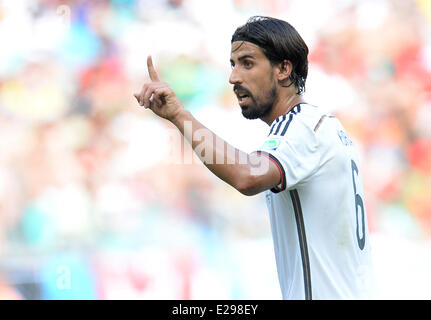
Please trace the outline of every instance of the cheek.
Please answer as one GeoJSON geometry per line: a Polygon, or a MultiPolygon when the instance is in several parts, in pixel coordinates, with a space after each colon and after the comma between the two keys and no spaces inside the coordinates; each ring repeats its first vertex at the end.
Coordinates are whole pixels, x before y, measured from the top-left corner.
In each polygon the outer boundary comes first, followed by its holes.
{"type": "Polygon", "coordinates": [[[255,97],[260,100],[266,100],[269,98],[273,98],[274,93],[275,83],[272,81],[263,81],[261,80],[259,84],[256,87],[257,89],[255,97]]]}
{"type": "Polygon", "coordinates": [[[261,95],[263,91],[265,91],[268,85],[268,83],[262,79],[261,75],[260,77],[255,77],[251,79],[250,78],[249,87],[250,91],[254,94],[253,95],[259,96],[261,95]]]}
{"type": "Polygon", "coordinates": [[[266,100],[269,94],[273,89],[276,83],[275,82],[273,75],[270,70],[264,70],[266,71],[259,70],[259,72],[249,72],[247,79],[244,84],[249,90],[255,100],[262,100],[262,99],[266,100]]]}

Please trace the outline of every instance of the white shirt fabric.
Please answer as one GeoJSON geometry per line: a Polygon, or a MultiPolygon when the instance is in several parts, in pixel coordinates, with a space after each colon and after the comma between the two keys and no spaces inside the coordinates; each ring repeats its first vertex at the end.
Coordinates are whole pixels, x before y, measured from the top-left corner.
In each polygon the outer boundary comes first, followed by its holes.
{"type": "Polygon", "coordinates": [[[340,122],[334,117],[323,113],[319,108],[302,102],[293,108],[287,114],[275,119],[271,126],[270,132],[261,149],[257,152],[270,158],[279,168],[282,178],[280,185],[266,192],[266,199],[269,212],[278,275],[283,299],[372,299],[374,295],[374,276],[371,258],[370,240],[364,203],[363,188],[356,150],[340,122]]]}

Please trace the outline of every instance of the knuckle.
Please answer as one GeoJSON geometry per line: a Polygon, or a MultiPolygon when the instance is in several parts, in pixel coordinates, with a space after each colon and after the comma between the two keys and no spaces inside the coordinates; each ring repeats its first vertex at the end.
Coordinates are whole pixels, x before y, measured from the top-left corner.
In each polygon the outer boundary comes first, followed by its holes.
{"type": "Polygon", "coordinates": [[[149,87],[146,92],[145,95],[145,96],[149,96],[154,92],[154,88],[153,87],[149,87]]]}

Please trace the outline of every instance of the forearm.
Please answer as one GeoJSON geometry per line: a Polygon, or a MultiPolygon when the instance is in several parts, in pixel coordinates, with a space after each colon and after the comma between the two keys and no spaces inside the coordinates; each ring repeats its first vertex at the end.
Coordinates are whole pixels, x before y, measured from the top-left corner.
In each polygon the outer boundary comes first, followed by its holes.
{"type": "Polygon", "coordinates": [[[221,179],[241,192],[242,192],[246,185],[251,183],[250,179],[254,179],[251,174],[250,157],[248,154],[235,148],[219,137],[193,117],[189,111],[183,109],[171,121],[179,130],[190,144],[195,153],[209,170],[221,179]]]}
{"type": "Polygon", "coordinates": [[[171,87],[166,83],[160,81],[152,62],[151,56],[147,57],[147,65],[151,81],[145,84],[139,93],[133,94],[140,105],[150,109],[157,115],[170,121],[175,125],[191,145],[195,153],[208,168],[212,172],[221,179],[242,193],[248,195],[253,195],[279,184],[280,176],[275,165],[271,164],[269,160],[254,153],[250,154],[245,153],[233,147],[212,132],[198,121],[186,110],[182,106],[171,87]]]}

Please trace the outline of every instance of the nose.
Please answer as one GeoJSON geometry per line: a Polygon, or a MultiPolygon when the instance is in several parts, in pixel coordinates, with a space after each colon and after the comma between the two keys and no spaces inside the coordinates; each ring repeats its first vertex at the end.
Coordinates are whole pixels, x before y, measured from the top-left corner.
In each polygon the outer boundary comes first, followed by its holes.
{"type": "Polygon", "coordinates": [[[241,84],[242,82],[242,80],[239,73],[236,68],[237,67],[233,67],[231,74],[229,78],[230,85],[231,84],[241,84]]]}

